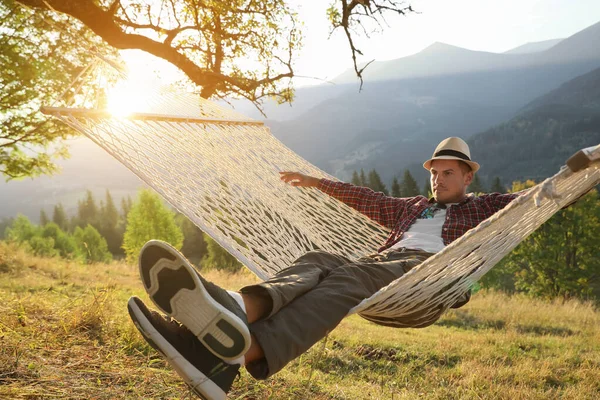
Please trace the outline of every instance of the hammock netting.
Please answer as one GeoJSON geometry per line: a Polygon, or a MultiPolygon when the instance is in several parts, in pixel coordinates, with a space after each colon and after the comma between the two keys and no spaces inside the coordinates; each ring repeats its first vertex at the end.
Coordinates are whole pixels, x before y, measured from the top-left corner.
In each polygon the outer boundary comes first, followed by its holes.
{"type": "MultiPolygon", "coordinates": [[[[111,114],[96,101],[80,94],[72,96],[79,107],[45,107],[42,111],[59,119],[88,137],[122,163],[260,278],[264,280],[286,267],[307,251],[319,249],[354,259],[376,252],[387,236],[388,230],[349,207],[314,188],[295,188],[280,181],[278,172],[286,170],[337,180],[300,157],[277,140],[263,124],[189,93],[179,93],[163,88],[137,106],[140,111],[121,116],[111,114]]],[[[561,208],[575,200],[600,182],[600,145],[580,153],[576,159],[583,168],[575,173],[568,166],[518,198],[505,208],[423,263],[361,303],[351,311],[377,323],[399,327],[408,326],[404,321],[418,314],[425,320],[440,315],[503,257],[561,208]]]]}

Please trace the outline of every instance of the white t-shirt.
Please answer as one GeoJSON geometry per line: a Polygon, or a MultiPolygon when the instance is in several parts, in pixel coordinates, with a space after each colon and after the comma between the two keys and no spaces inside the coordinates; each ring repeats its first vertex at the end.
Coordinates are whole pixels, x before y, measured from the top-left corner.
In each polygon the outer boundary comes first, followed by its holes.
{"type": "MultiPolygon", "coordinates": [[[[413,249],[420,249],[432,253],[436,253],[442,250],[445,246],[442,237],[442,228],[445,221],[446,213],[446,209],[436,209],[433,213],[433,217],[418,218],[409,229],[403,235],[400,241],[394,244],[389,250],[403,247],[413,249]]],[[[447,207],[452,206],[449,203],[447,207]]]]}

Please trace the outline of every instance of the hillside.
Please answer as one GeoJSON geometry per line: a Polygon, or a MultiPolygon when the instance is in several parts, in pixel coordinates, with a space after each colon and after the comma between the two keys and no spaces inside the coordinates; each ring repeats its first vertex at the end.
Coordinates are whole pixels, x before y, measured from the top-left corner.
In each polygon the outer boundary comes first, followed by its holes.
{"type": "MultiPolygon", "coordinates": [[[[423,329],[394,329],[377,326],[356,316],[345,319],[327,338],[268,381],[256,382],[243,370],[229,398],[346,400],[406,398],[435,399],[591,399],[600,397],[600,314],[591,304],[572,301],[552,303],[482,291],[476,294],[468,305],[459,310],[452,310],[433,326],[423,329]]],[[[0,399],[170,399],[193,398],[175,374],[141,337],[127,316],[126,301],[132,294],[147,299],[134,266],[114,263],[89,265],[32,257],[0,241],[0,296],[3,300],[0,316],[0,399]]],[[[255,280],[248,274],[227,275],[208,272],[207,277],[232,290],[255,280]]]]}
{"type": "Polygon", "coordinates": [[[503,54],[517,54],[532,53],[539,52],[547,50],[552,47],[559,43],[564,39],[561,38],[559,39],[552,39],[544,41],[538,42],[530,42],[507,51],[503,54]]]}
{"type": "Polygon", "coordinates": [[[470,138],[469,144],[482,165],[481,176],[488,179],[499,175],[507,183],[513,180],[534,179],[538,181],[556,172],[573,153],[579,149],[600,143],[600,68],[566,83],[555,90],[529,103],[519,115],[509,121],[470,138]]]}

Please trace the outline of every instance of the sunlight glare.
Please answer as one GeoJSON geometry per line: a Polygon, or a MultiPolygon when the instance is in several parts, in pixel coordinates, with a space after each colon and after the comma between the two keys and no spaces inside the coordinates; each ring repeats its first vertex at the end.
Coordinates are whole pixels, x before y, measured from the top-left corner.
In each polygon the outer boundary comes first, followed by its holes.
{"type": "Polygon", "coordinates": [[[124,117],[136,112],[142,113],[146,113],[150,112],[151,106],[150,102],[153,97],[152,91],[149,89],[153,86],[147,81],[130,76],[129,78],[120,81],[112,88],[108,92],[107,105],[107,109],[112,115],[124,117]]]}

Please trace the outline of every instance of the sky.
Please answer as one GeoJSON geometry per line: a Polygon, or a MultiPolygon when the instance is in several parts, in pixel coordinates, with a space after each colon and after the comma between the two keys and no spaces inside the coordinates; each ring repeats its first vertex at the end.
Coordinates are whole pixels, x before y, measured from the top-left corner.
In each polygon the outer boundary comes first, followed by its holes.
{"type": "MultiPolygon", "coordinates": [[[[589,26],[600,21],[600,0],[415,0],[407,2],[418,12],[404,16],[392,16],[387,19],[388,25],[383,32],[372,34],[370,38],[356,38],[357,46],[364,54],[363,62],[374,60],[379,61],[394,59],[417,53],[435,42],[440,42],[476,51],[503,52],[527,43],[568,37],[589,26]]],[[[296,78],[296,86],[319,84],[338,75],[352,67],[351,53],[343,31],[339,30],[329,37],[330,27],[325,11],[332,0],[288,0],[295,7],[304,25],[304,46],[297,58],[294,69],[296,75],[309,78],[296,78]]],[[[131,65],[147,65],[147,60],[136,52],[124,56],[131,65]]]]}
{"type": "MultiPolygon", "coordinates": [[[[380,61],[394,59],[417,53],[435,42],[440,42],[477,51],[503,52],[527,43],[571,36],[581,30],[600,21],[600,0],[415,0],[408,2],[419,14],[388,18],[389,27],[380,34],[373,34],[369,40],[361,40],[358,46],[365,54],[363,61],[375,60],[380,61]]],[[[328,1],[309,0],[300,2],[299,14],[311,28],[305,31],[305,46],[295,68],[299,75],[315,76],[322,79],[331,79],[352,66],[349,47],[341,30],[326,41],[329,29],[325,13],[328,1]]]]}

